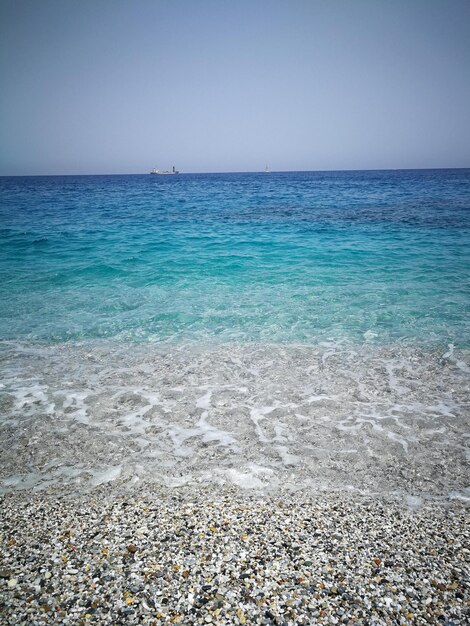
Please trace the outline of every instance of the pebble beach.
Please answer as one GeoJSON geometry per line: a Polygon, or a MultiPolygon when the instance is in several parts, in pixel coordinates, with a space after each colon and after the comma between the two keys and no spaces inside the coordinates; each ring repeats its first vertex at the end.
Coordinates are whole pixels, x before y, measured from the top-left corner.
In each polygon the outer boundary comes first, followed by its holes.
{"type": "Polygon", "coordinates": [[[0,553],[1,623],[6,625],[169,624],[257,624],[291,626],[298,624],[467,624],[470,612],[468,511],[461,502],[426,503],[416,509],[392,499],[345,494],[256,494],[233,489],[168,490],[160,489],[119,493],[102,488],[79,497],[50,492],[46,494],[11,493],[1,497],[0,553]]]}

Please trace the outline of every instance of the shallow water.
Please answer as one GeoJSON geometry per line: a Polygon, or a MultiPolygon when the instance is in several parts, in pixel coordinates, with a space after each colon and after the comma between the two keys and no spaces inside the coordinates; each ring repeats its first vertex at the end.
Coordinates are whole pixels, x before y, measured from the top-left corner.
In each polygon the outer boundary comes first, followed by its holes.
{"type": "Polygon", "coordinates": [[[224,344],[211,347],[192,344],[161,348],[146,344],[122,344],[100,341],[40,347],[2,346],[2,476],[4,489],[72,485],[88,488],[109,480],[128,485],[152,481],[171,486],[206,483],[233,483],[244,488],[279,489],[354,489],[368,493],[396,493],[404,496],[466,498],[468,447],[468,366],[470,353],[448,349],[445,353],[408,347],[342,346],[334,343],[317,346],[250,344],[224,344]]]}
{"type": "Polygon", "coordinates": [[[216,175],[82,177],[1,179],[0,314],[0,489],[89,489],[105,482],[121,488],[154,481],[171,486],[213,483],[259,489],[356,490],[369,493],[395,493],[417,504],[423,498],[467,498],[469,414],[468,272],[469,268],[470,170],[216,175]]]}

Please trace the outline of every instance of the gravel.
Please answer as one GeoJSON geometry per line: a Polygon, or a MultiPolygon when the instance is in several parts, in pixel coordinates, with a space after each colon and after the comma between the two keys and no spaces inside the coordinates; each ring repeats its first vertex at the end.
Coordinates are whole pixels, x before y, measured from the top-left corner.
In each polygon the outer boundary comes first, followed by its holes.
{"type": "Polygon", "coordinates": [[[396,501],[360,496],[327,494],[310,497],[304,493],[271,496],[247,493],[228,488],[220,491],[201,488],[197,490],[110,493],[103,489],[76,498],[57,493],[27,494],[12,493],[1,497],[0,615],[2,624],[33,626],[47,624],[273,624],[287,626],[299,624],[441,624],[447,626],[468,623],[470,612],[468,511],[462,503],[428,504],[413,510],[396,501]]]}

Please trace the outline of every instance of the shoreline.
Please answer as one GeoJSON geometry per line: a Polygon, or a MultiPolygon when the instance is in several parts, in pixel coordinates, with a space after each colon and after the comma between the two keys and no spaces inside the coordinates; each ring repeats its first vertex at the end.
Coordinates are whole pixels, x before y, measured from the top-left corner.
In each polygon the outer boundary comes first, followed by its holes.
{"type": "Polygon", "coordinates": [[[217,490],[228,484],[265,489],[353,489],[360,493],[402,493],[403,497],[424,494],[431,498],[468,495],[468,459],[464,436],[468,430],[468,352],[451,348],[431,352],[404,346],[394,348],[366,346],[359,350],[330,346],[307,346],[237,345],[157,350],[147,344],[130,350],[127,344],[52,345],[48,349],[12,350],[2,355],[3,387],[0,391],[2,413],[0,490],[54,487],[87,488],[109,481],[111,490],[120,484],[154,483],[177,487],[184,484],[212,483],[217,490]]]}
{"type": "Polygon", "coordinates": [[[119,493],[104,487],[77,497],[52,492],[7,494],[2,496],[0,591],[4,624],[258,624],[289,626],[299,624],[464,624],[470,613],[469,581],[470,531],[467,508],[460,502],[448,502],[444,507],[426,502],[418,509],[411,509],[390,498],[376,498],[343,493],[309,495],[304,492],[272,495],[242,492],[232,488],[172,489],[152,488],[119,493]]]}

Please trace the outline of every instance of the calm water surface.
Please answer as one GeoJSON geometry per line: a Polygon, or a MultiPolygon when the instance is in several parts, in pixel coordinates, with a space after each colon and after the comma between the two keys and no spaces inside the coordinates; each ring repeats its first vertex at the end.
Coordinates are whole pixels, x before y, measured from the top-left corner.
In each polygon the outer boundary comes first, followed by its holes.
{"type": "Polygon", "coordinates": [[[364,334],[381,342],[408,340],[423,342],[467,344],[467,330],[470,206],[470,170],[439,171],[305,173],[154,176],[114,176],[19,178],[1,179],[0,314],[0,338],[57,341],[104,337],[128,341],[208,340],[225,341],[314,342],[324,338],[363,341],[364,334]]]}

